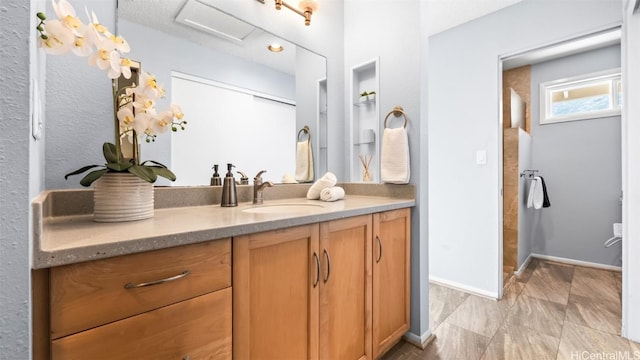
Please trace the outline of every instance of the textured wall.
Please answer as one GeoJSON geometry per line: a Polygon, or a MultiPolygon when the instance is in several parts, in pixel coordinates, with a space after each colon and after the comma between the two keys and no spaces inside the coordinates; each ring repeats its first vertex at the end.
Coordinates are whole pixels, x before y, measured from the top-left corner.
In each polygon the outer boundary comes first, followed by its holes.
{"type": "Polygon", "coordinates": [[[0,40],[0,73],[3,77],[0,86],[0,197],[0,359],[23,359],[29,357],[29,317],[29,267],[29,175],[30,89],[29,85],[30,63],[29,43],[31,34],[31,7],[29,2],[11,2],[3,1],[0,5],[0,40]]]}
{"type": "Polygon", "coordinates": [[[612,223],[621,221],[621,204],[619,200],[621,193],[621,116],[540,125],[539,87],[540,83],[621,67],[620,46],[613,46],[534,65],[531,69],[532,109],[532,155],[533,167],[540,170],[539,174],[545,178],[552,207],[533,211],[532,253],[534,253],[618,266],[620,265],[621,245],[616,245],[610,248],[603,248],[603,242],[613,236],[612,223]]]}

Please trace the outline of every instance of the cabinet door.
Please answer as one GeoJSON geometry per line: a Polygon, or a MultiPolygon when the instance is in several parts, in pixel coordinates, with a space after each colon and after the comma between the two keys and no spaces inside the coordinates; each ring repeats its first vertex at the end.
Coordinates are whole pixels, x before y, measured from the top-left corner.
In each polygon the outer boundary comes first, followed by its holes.
{"type": "Polygon", "coordinates": [[[410,209],[401,209],[382,213],[374,214],[373,259],[373,353],[376,358],[394,345],[409,328],[410,304],[410,209]]]}
{"type": "Polygon", "coordinates": [[[318,302],[320,278],[320,258],[318,252],[318,224],[236,237],[233,240],[233,274],[234,308],[233,347],[235,359],[317,359],[318,349],[318,302]]]}
{"type": "Polygon", "coordinates": [[[332,221],[320,224],[320,247],[323,271],[320,289],[320,358],[349,360],[362,359],[371,359],[372,348],[371,343],[371,270],[372,254],[371,250],[372,222],[371,214],[362,216],[332,221]]]}
{"type": "Polygon", "coordinates": [[[119,359],[231,359],[231,330],[232,322],[231,317],[232,293],[230,288],[221,290],[108,324],[52,341],[52,360],[61,359],[65,360],[104,359],[114,360],[119,359]]]}

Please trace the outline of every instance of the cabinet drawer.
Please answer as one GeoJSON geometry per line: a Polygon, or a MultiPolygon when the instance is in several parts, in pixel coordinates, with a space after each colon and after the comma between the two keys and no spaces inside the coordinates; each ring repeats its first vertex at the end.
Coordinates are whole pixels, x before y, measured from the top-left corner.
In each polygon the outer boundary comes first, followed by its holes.
{"type": "Polygon", "coordinates": [[[231,286],[231,239],[213,241],[70,265],[52,268],[50,273],[51,303],[51,338],[54,339],[135,315],[231,286]],[[170,278],[174,279],[154,285],[135,288],[125,288],[125,284],[142,284],[170,278]]]}
{"type": "Polygon", "coordinates": [[[52,358],[69,360],[76,359],[190,359],[232,359],[232,294],[231,287],[162,308],[56,340],[52,342],[52,358]]]}

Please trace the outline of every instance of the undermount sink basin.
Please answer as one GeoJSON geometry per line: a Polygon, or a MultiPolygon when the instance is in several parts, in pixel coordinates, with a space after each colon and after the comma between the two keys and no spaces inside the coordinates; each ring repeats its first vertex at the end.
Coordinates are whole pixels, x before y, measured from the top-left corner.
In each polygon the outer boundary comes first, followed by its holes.
{"type": "Polygon", "coordinates": [[[315,213],[325,208],[321,205],[317,204],[308,204],[304,203],[302,204],[282,204],[264,205],[260,205],[242,210],[243,212],[261,214],[306,214],[315,213]]]}

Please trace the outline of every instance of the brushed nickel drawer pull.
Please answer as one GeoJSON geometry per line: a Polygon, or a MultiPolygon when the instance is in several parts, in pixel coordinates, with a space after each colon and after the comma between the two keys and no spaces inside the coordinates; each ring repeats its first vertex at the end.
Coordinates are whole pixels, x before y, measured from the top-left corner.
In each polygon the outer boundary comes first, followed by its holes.
{"type": "Polygon", "coordinates": [[[325,283],[329,280],[330,274],[330,258],[328,253],[326,249],[323,249],[324,255],[326,257],[327,261],[327,273],[325,278],[324,279],[324,283],[325,283]]]}
{"type": "Polygon", "coordinates": [[[382,252],[383,250],[381,240],[379,236],[377,234],[376,237],[379,247],[379,254],[377,260],[376,258],[376,263],[379,263],[382,258],[382,252]]]}
{"type": "Polygon", "coordinates": [[[318,256],[314,250],[313,257],[315,258],[317,271],[316,274],[316,278],[313,284],[313,288],[314,288],[318,285],[320,278],[320,274],[321,270],[319,257],[318,256]]]}
{"type": "Polygon", "coordinates": [[[125,284],[124,287],[125,289],[129,289],[145,287],[150,286],[157,285],[165,283],[174,281],[185,277],[189,275],[191,271],[187,270],[186,270],[180,274],[170,277],[153,281],[149,282],[141,283],[137,284],[129,283],[125,284]]]}

